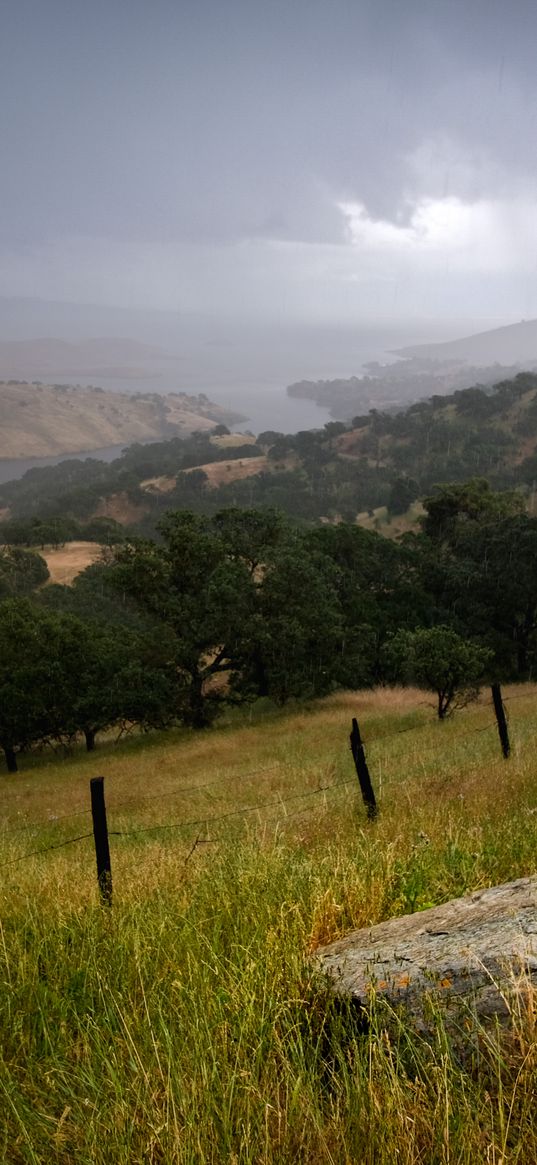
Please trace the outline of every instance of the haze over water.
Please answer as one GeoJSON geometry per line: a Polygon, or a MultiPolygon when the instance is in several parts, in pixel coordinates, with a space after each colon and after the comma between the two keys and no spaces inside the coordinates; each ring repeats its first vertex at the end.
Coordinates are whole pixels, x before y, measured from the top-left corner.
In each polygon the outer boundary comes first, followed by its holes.
{"type": "MultiPolygon", "coordinates": [[[[90,309],[78,304],[71,313],[64,304],[28,304],[15,316],[0,303],[0,338],[29,338],[44,330],[71,340],[121,332],[158,347],[164,355],[138,376],[103,377],[98,375],[67,377],[60,373],[40,379],[93,385],[124,393],[203,392],[217,404],[237,411],[248,418],[233,428],[257,434],[268,429],[289,433],[304,429],[321,427],[331,418],[329,410],[309,400],[289,397],[285,388],[293,381],[343,378],[362,375],[368,361],[387,363],[395,359],[390,349],[418,342],[446,340],[491,326],[499,321],[471,320],[444,322],[426,320],[418,323],[341,327],[286,323],[261,324],[250,321],[202,319],[172,321],[167,313],[118,313],[116,309],[90,309]]],[[[68,458],[97,457],[108,461],[121,454],[121,444],[92,451],[49,458],[0,460],[0,482],[21,477],[27,469],[57,463],[68,458]]]]}

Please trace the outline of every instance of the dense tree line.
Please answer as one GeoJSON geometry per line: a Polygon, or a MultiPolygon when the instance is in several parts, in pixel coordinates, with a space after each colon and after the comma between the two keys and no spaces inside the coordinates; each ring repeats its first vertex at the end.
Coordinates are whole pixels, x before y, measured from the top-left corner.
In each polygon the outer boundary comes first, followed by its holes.
{"type": "Polygon", "coordinates": [[[95,517],[87,522],[80,522],[72,518],[59,516],[47,518],[12,518],[0,523],[0,543],[10,547],[44,548],[46,546],[58,547],[72,541],[95,541],[103,545],[111,545],[124,540],[128,532],[120,523],[109,517],[95,517]]]}
{"type": "Polygon", "coordinates": [[[343,523],[306,528],[293,525],[280,511],[228,508],[209,516],[183,510],[170,512],[160,521],[159,540],[136,538],[117,544],[106,562],[89,567],[70,587],[45,585],[39,557],[13,548],[2,552],[7,583],[0,592],[0,741],[9,769],[15,769],[17,753],[44,741],[68,744],[81,735],[92,749],[98,733],[117,723],[146,728],[181,723],[197,728],[209,725],[223,704],[267,697],[278,703],[321,696],[340,686],[354,688],[392,681],[417,682],[435,690],[441,718],[476,689],[482,679],[525,679],[533,673],[537,643],[537,520],[525,515],[523,498],[516,492],[494,492],[483,479],[438,488],[427,500],[423,532],[394,543],[354,525],[343,523]]]}

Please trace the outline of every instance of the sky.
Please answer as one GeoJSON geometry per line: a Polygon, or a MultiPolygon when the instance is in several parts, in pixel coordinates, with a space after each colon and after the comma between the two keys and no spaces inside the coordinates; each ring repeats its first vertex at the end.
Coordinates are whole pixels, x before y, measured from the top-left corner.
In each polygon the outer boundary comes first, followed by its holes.
{"type": "Polygon", "coordinates": [[[214,316],[343,324],[379,319],[484,318],[506,321],[537,316],[537,4],[530,0],[312,0],[42,0],[5,0],[0,19],[1,179],[0,188],[0,295],[210,314],[214,316]]]}

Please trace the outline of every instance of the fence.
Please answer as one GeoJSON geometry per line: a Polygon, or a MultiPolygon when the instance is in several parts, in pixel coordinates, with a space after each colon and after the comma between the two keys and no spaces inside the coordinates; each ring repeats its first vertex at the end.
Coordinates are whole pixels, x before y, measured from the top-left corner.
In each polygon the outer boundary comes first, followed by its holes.
{"type": "MultiPolygon", "coordinates": [[[[293,803],[357,786],[355,777],[330,783],[282,798],[259,802],[217,814],[204,815],[189,819],[128,828],[108,830],[103,776],[90,779],[90,807],[70,814],[55,816],[53,823],[78,819],[91,815],[92,830],[27,852],[0,864],[2,869],[91,838],[94,840],[99,892],[103,904],[110,906],[112,902],[112,871],[109,838],[137,838],[144,835],[203,827],[265,810],[281,809],[293,803]]],[[[374,822],[378,813],[378,808],[366,759],[364,746],[357,720],[353,717],[350,738],[350,745],[359,785],[368,820],[374,822]]],[[[507,721],[500,685],[495,683],[491,689],[495,720],[485,727],[471,730],[465,737],[497,727],[503,756],[506,760],[511,753],[507,721]]],[[[211,788],[231,779],[226,773],[205,782],[183,787],[173,796],[181,797],[211,788]]],[[[374,739],[378,741],[425,728],[425,724],[407,726],[374,739]]],[[[115,803],[114,810],[128,806],[154,802],[156,798],[128,798],[115,803]]],[[[44,823],[27,823],[4,830],[4,836],[37,828],[44,823]]],[[[275,768],[261,768],[242,775],[238,779],[245,781],[260,774],[266,775],[275,772],[275,768]]],[[[184,860],[186,865],[197,846],[219,839],[202,838],[199,833],[184,860]]],[[[305,811],[300,808],[292,813],[287,813],[277,821],[285,821],[305,811]]],[[[517,699],[521,696],[513,696],[506,699],[517,699]]]]}

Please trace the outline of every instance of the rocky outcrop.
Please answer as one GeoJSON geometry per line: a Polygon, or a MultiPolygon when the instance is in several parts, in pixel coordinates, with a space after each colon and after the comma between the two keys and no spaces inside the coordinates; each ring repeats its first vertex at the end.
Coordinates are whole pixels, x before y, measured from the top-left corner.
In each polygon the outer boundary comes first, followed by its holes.
{"type": "Polygon", "coordinates": [[[537,986],[537,878],[533,876],[483,890],[439,906],[356,931],[316,952],[316,960],[329,977],[336,992],[368,1008],[372,994],[393,1004],[403,1004],[420,1020],[424,1019],[428,1001],[442,1002],[450,1016],[465,1011],[482,1020],[498,1017],[502,1022],[508,1019],[514,1004],[519,1006],[537,986]]]}

